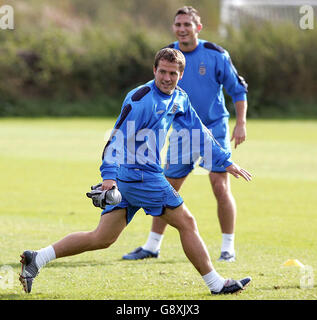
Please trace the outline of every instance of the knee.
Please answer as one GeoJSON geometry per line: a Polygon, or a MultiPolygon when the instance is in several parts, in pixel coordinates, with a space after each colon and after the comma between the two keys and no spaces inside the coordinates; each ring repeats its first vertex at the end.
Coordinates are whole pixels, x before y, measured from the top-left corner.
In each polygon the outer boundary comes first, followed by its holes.
{"type": "Polygon", "coordinates": [[[94,231],[92,232],[91,233],[91,239],[93,244],[94,242],[94,247],[97,249],[105,249],[111,246],[117,239],[117,237],[114,237],[102,235],[98,234],[98,232],[94,231]]]}
{"type": "Polygon", "coordinates": [[[210,182],[212,183],[212,187],[215,197],[218,199],[226,198],[226,197],[230,196],[231,193],[230,186],[226,181],[222,180],[217,180],[210,182]]]}
{"type": "Polygon", "coordinates": [[[115,244],[116,239],[112,240],[108,240],[101,242],[100,243],[101,247],[104,249],[109,248],[114,242],[115,244]]]}
{"type": "Polygon", "coordinates": [[[184,229],[193,232],[197,231],[197,226],[195,218],[189,213],[188,213],[183,217],[182,222],[179,227],[180,229],[184,229]]]}
{"type": "Polygon", "coordinates": [[[197,230],[197,226],[195,218],[193,216],[184,204],[175,209],[166,209],[165,214],[161,216],[165,222],[170,225],[177,229],[179,232],[186,231],[192,232],[197,230]]]}

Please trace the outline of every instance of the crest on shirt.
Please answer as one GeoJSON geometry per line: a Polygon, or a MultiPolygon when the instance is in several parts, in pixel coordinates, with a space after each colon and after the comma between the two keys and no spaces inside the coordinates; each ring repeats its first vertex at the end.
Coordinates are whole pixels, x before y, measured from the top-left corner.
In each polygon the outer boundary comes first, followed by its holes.
{"type": "Polygon", "coordinates": [[[199,74],[201,75],[205,75],[206,73],[206,67],[203,62],[201,62],[199,68],[199,74]]]}

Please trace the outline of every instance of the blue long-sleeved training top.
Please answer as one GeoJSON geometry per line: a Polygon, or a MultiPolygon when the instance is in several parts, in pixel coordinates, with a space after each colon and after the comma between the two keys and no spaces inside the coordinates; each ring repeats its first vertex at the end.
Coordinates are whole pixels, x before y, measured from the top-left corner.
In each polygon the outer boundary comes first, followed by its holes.
{"type": "MultiPolygon", "coordinates": [[[[247,84],[243,78],[238,74],[236,69],[232,63],[229,53],[221,47],[215,44],[198,38],[198,45],[192,52],[182,52],[186,59],[186,64],[183,77],[178,84],[188,95],[193,107],[202,121],[207,127],[213,122],[223,117],[229,117],[229,113],[226,107],[223,89],[224,87],[230,96],[235,104],[236,101],[247,100],[247,84]]],[[[180,50],[178,40],[167,46],[173,48],[180,50]]]]}
{"type": "Polygon", "coordinates": [[[208,129],[203,125],[196,112],[193,108],[187,94],[178,86],[170,96],[160,91],[156,85],[154,79],[145,84],[129,92],[124,100],[120,115],[117,120],[109,140],[104,149],[100,169],[103,180],[108,179],[116,180],[118,178],[125,181],[126,168],[133,168],[140,169],[151,172],[162,172],[160,153],[165,142],[167,133],[173,121],[177,123],[188,131],[191,143],[190,154],[198,153],[203,157],[204,161],[210,161],[209,167],[214,163],[226,167],[232,164],[230,153],[223,150],[218,144],[208,129]]]}

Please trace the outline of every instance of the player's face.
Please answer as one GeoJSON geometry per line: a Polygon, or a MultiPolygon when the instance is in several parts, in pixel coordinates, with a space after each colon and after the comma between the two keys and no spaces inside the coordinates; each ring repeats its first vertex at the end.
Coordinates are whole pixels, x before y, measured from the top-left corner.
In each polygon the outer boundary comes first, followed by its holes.
{"type": "Polygon", "coordinates": [[[166,60],[160,60],[156,69],[154,66],[153,70],[155,79],[155,83],[159,90],[166,94],[170,95],[174,92],[175,88],[177,85],[178,81],[182,78],[183,72],[180,72],[178,63],[172,63],[166,60]]]}
{"type": "Polygon", "coordinates": [[[198,35],[201,29],[202,29],[202,25],[201,24],[197,25],[193,22],[193,18],[189,15],[185,14],[180,14],[175,17],[175,18],[173,26],[173,31],[176,37],[180,44],[181,45],[185,47],[190,47],[194,46],[194,48],[197,44],[198,35]]]}

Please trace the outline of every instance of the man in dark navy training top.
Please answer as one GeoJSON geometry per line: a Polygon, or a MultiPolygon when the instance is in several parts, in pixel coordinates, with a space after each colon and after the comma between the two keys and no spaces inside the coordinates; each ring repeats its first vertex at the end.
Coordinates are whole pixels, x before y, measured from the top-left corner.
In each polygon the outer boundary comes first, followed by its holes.
{"type": "Polygon", "coordinates": [[[173,122],[179,123],[180,126],[187,128],[189,134],[195,138],[188,154],[199,154],[205,161],[207,166],[217,165],[236,177],[242,176],[246,181],[251,180],[251,175],[231,161],[231,154],[220,147],[210,132],[202,123],[192,106],[186,93],[176,85],[182,77],[185,66],[185,59],[181,51],[165,47],[156,54],[153,69],[154,79],[128,93],[123,103],[120,115],[116,123],[109,140],[104,149],[100,170],[103,181],[102,190],[108,191],[117,186],[122,195],[121,202],[111,205],[107,205],[102,212],[99,224],[95,230],[90,232],[78,232],[72,233],[54,244],[36,251],[26,249],[21,255],[22,270],[19,279],[27,293],[31,292],[33,281],[40,269],[50,261],[54,259],[73,255],[88,251],[107,248],[116,241],[118,237],[140,208],[144,210],[146,214],[153,216],[161,216],[164,221],[177,229],[179,233],[182,246],[186,256],[200,274],[212,294],[225,294],[237,292],[244,289],[251,280],[250,276],[239,280],[225,279],[219,275],[213,266],[205,245],[199,234],[195,220],[184,204],[182,199],[166,179],[161,166],[160,153],[164,145],[167,133],[173,122]]]}
{"type": "MultiPolygon", "coordinates": [[[[205,126],[210,130],[215,138],[226,151],[231,152],[228,121],[229,113],[225,104],[223,89],[232,97],[236,111],[236,122],[231,139],[236,147],[244,141],[246,137],[247,87],[247,85],[243,78],[239,76],[233,64],[227,51],[217,45],[198,38],[202,25],[197,10],[188,6],[178,9],[175,15],[173,27],[174,34],[178,40],[172,43],[169,47],[181,50],[187,60],[183,78],[179,81],[179,85],[188,95],[192,105],[205,126]]],[[[199,165],[208,170],[211,186],[217,202],[218,217],[222,234],[222,245],[219,261],[235,261],[234,235],[236,218],[236,204],[230,188],[230,177],[223,167],[214,164],[210,170],[203,162],[199,165]]],[[[145,245],[123,256],[123,259],[134,260],[149,258],[158,258],[164,233],[167,223],[159,218],[153,218],[152,228],[145,245]]],[[[193,157],[191,162],[185,163],[181,161],[181,151],[177,164],[170,160],[170,147],[167,153],[167,163],[165,167],[164,174],[175,189],[179,191],[188,174],[193,170],[198,159],[193,157]]],[[[174,123],[173,128],[177,131],[183,129],[178,123],[174,123]]],[[[180,141],[178,150],[182,150],[180,141]]]]}

